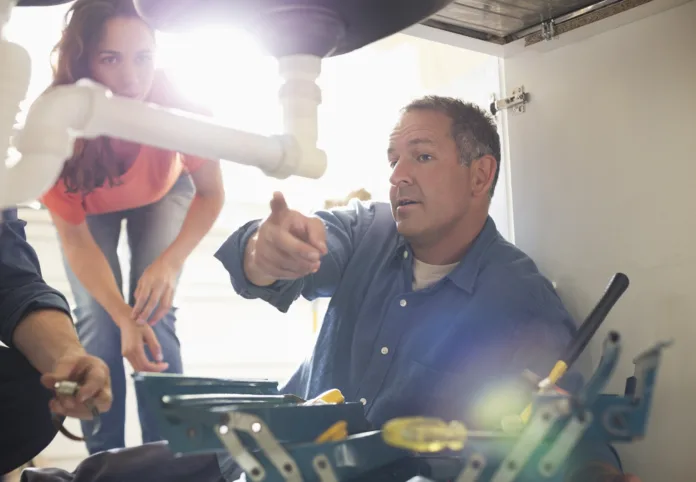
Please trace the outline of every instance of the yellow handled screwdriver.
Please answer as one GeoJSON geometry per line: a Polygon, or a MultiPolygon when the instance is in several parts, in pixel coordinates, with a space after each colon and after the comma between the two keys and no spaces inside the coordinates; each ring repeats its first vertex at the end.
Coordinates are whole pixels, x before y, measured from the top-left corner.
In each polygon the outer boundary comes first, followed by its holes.
{"type": "Polygon", "coordinates": [[[463,449],[468,436],[466,428],[461,422],[455,421],[448,423],[440,419],[427,417],[405,417],[389,420],[382,428],[382,436],[386,443],[392,446],[420,453],[433,453],[442,451],[447,449],[455,451],[463,449]]]}
{"type": "Polygon", "coordinates": [[[303,405],[309,405],[332,404],[339,404],[344,403],[345,399],[341,391],[337,389],[331,389],[322,393],[313,399],[307,400],[301,403],[303,405]]]}

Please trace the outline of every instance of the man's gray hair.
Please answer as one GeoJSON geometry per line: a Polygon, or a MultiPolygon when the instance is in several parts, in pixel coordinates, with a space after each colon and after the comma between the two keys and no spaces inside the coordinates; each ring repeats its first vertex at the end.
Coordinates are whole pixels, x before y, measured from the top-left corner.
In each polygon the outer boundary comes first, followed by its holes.
{"type": "Polygon", "coordinates": [[[460,153],[460,162],[465,165],[470,165],[472,161],[489,154],[496,160],[496,171],[490,191],[491,198],[498,180],[501,158],[500,140],[495,121],[489,114],[475,104],[463,101],[455,98],[431,95],[414,100],[402,109],[403,114],[415,110],[430,110],[440,112],[448,116],[452,120],[451,134],[460,153]]]}

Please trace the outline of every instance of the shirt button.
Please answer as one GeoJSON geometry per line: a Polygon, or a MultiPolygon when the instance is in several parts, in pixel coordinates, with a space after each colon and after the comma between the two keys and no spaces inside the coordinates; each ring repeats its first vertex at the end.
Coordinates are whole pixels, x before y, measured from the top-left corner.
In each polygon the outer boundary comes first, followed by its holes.
{"type": "Polygon", "coordinates": [[[400,300],[400,305],[401,307],[405,307],[407,305],[407,301],[405,299],[401,299],[403,300],[400,300]]]}
{"type": "Polygon", "coordinates": [[[405,249],[403,253],[403,257],[404,259],[408,258],[408,251],[406,250],[405,249]]]}
{"type": "Polygon", "coordinates": [[[382,355],[386,355],[390,352],[389,351],[388,347],[385,346],[380,349],[382,355]]]}
{"type": "Polygon", "coordinates": [[[361,398],[360,401],[363,405],[366,405],[367,401],[365,398],[361,398]]]}

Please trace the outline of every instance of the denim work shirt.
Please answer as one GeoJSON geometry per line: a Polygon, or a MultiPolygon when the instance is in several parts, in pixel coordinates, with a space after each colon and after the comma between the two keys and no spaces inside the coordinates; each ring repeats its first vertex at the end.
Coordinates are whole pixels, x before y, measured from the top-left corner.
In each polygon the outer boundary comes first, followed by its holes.
{"type": "Polygon", "coordinates": [[[54,309],[62,311],[71,316],[70,308],[66,299],[61,293],[47,285],[42,277],[39,261],[36,253],[26,239],[25,230],[26,222],[17,218],[16,210],[7,210],[3,212],[3,221],[0,225],[0,340],[11,348],[14,331],[20,322],[31,312],[46,309],[54,309]]]}
{"type": "Polygon", "coordinates": [[[347,208],[317,213],[326,226],[328,254],[323,258],[319,272],[299,280],[277,282],[269,287],[256,287],[248,282],[243,271],[243,255],[247,242],[256,230],[259,221],[248,223],[231,236],[215,255],[230,273],[234,289],[244,298],[261,298],[285,313],[293,301],[301,295],[310,300],[320,297],[332,297],[311,358],[305,361],[284,389],[308,399],[332,388],[339,388],[348,401],[363,401],[368,419],[378,427],[393,417],[425,415],[466,421],[471,427],[480,425],[476,407],[504,395],[507,381],[519,379],[524,368],[543,376],[547,374],[571,338],[575,325],[549,281],[541,275],[532,260],[501,236],[490,218],[457,267],[440,281],[423,290],[412,291],[413,257],[410,245],[398,234],[389,204],[352,203],[347,208]]]}
{"type": "MultiPolygon", "coordinates": [[[[308,399],[334,387],[341,390],[347,401],[363,401],[367,419],[378,428],[391,418],[420,415],[463,421],[469,429],[500,428],[500,417],[521,411],[530,398],[521,399],[517,388],[525,368],[545,377],[570,340],[577,327],[549,281],[542,276],[532,260],[500,235],[491,217],[456,268],[437,283],[421,290],[413,292],[413,253],[408,243],[397,231],[389,204],[352,202],[347,207],[315,213],[325,224],[328,250],[317,273],[294,281],[279,281],[266,288],[250,284],[242,270],[245,247],[261,221],[248,222],[228,238],[215,255],[229,272],[234,290],[244,298],[265,300],[283,312],[301,295],[310,300],[320,297],[332,297],[311,357],[304,361],[282,390],[308,399]]],[[[617,461],[604,449],[594,446],[592,459],[602,458],[617,466],[617,461]]]]}

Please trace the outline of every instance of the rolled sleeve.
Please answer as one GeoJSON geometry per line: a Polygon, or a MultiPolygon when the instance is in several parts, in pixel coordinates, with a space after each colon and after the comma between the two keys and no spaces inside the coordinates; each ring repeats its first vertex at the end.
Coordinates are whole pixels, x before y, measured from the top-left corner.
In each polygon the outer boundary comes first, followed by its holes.
{"type": "Polygon", "coordinates": [[[319,297],[328,297],[332,296],[341,280],[346,266],[350,261],[357,246],[364,237],[367,230],[373,223],[375,215],[374,205],[353,200],[345,207],[313,214],[325,224],[328,253],[321,261],[321,266],[316,273],[297,280],[278,281],[266,287],[258,287],[249,282],[244,271],[244,256],[247,244],[259,227],[261,220],[250,221],[230,236],[214,255],[223,265],[230,275],[232,286],[239,295],[248,299],[261,299],[285,313],[294,301],[301,296],[309,300],[319,297]]]}
{"type": "Polygon", "coordinates": [[[26,240],[25,230],[26,222],[9,218],[0,227],[0,341],[11,347],[14,331],[22,320],[33,311],[52,309],[61,311],[70,316],[70,308],[66,299],[62,294],[45,283],[42,277],[39,260],[36,253],[26,240]]]}
{"type": "Polygon", "coordinates": [[[257,230],[260,224],[261,220],[254,220],[244,225],[231,235],[216,252],[215,256],[229,273],[232,285],[236,293],[247,299],[260,299],[267,302],[285,314],[293,302],[301,295],[303,280],[285,281],[277,281],[271,285],[264,287],[253,285],[247,278],[244,271],[244,255],[248,242],[257,230]]]}

